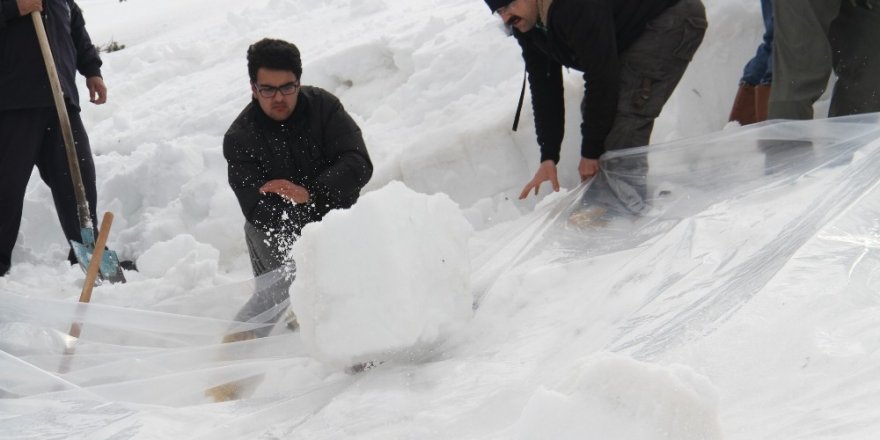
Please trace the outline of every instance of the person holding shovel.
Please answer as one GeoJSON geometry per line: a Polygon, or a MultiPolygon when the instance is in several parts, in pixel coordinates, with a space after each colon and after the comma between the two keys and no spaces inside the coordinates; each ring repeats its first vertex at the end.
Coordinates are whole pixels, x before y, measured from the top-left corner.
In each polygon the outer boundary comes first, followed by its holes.
{"type": "MultiPolygon", "coordinates": [[[[43,180],[51,190],[58,217],[67,241],[81,241],[81,223],[78,216],[78,208],[58,116],[54,103],[50,82],[31,14],[37,11],[41,12],[56,65],[76,145],[76,152],[93,226],[97,225],[96,212],[96,186],[95,169],[88,137],[80,116],[79,96],[75,81],[77,71],[85,77],[92,104],[104,104],[107,98],[107,90],[101,75],[102,61],[86,30],[82,12],[74,0],[0,0],[0,97],[0,223],[0,277],[10,270],[12,252],[19,232],[25,192],[33,167],[37,167],[43,180]]],[[[68,257],[73,265],[77,262],[72,249],[68,257]]]]}

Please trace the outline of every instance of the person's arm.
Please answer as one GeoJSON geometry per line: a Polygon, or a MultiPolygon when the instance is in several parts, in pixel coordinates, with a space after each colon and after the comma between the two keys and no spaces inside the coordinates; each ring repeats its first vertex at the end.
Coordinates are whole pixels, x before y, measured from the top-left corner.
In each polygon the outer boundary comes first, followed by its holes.
{"type": "Polygon", "coordinates": [[[565,9],[553,9],[551,18],[552,28],[554,32],[570,44],[580,67],[584,70],[585,92],[581,132],[582,136],[581,157],[589,159],[598,159],[605,151],[605,140],[612,127],[616,115],[619,93],[620,60],[618,54],[612,9],[609,2],[565,2],[553,6],[567,5],[565,9]]]}
{"type": "Polygon", "coordinates": [[[88,78],[96,76],[101,77],[101,71],[102,61],[96,48],[93,44],[85,27],[85,22],[80,7],[74,3],[71,8],[71,35],[76,51],[76,65],[77,69],[84,77],[88,78]]]}
{"type": "Polygon", "coordinates": [[[528,75],[537,139],[540,149],[540,161],[544,162],[548,160],[558,163],[560,156],[561,145],[564,134],[564,95],[561,64],[552,59],[530,40],[533,38],[544,38],[540,33],[545,31],[535,29],[524,35],[516,30],[514,34],[522,49],[522,54],[528,75]]]}
{"type": "Polygon", "coordinates": [[[373,167],[362,136],[362,132],[357,125],[338,100],[332,99],[327,103],[330,107],[323,118],[323,142],[325,154],[331,165],[318,176],[312,192],[319,210],[324,211],[331,209],[345,207],[351,202],[352,196],[358,193],[369,180],[372,175],[373,167]]]}
{"type": "Polygon", "coordinates": [[[79,6],[73,3],[71,7],[71,35],[76,51],[76,63],[77,69],[86,79],[86,84],[88,88],[90,97],[90,101],[96,104],[102,104],[106,102],[107,96],[107,89],[102,77],[101,71],[102,61],[97,49],[93,44],[85,27],[85,21],[79,6]]]}
{"type": "Polygon", "coordinates": [[[294,204],[278,194],[260,191],[267,182],[260,169],[259,154],[254,146],[260,141],[253,139],[245,139],[241,135],[228,133],[224,138],[223,151],[228,163],[228,181],[239,203],[246,220],[261,230],[299,235],[303,226],[311,221],[314,208],[311,204],[294,204]]]}

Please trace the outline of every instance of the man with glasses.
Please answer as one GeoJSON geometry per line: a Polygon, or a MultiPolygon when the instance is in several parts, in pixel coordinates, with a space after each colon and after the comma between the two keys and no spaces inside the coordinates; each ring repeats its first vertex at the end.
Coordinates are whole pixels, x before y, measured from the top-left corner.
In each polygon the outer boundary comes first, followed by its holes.
{"type": "MultiPolygon", "coordinates": [[[[247,55],[252,100],[234,121],[224,137],[223,151],[228,163],[228,181],[238,200],[245,218],[245,235],[254,275],[259,276],[282,267],[272,285],[257,292],[236,316],[236,321],[276,322],[284,311],[277,308],[288,299],[288,291],[295,269],[292,261],[287,261],[290,248],[305,225],[319,220],[332,209],[349,208],[358,198],[360,191],[372,175],[372,165],[359,128],[335,96],[322,89],[301,84],[302,65],[299,51],[295,45],[282,40],[264,39],[250,46],[247,55]]],[[[254,332],[230,335],[227,340],[266,336],[271,331],[271,325],[254,332]]]]}
{"type": "MultiPolygon", "coordinates": [[[[521,46],[531,92],[541,163],[534,177],[522,190],[520,198],[525,198],[533,190],[537,193],[541,183],[549,180],[554,190],[559,189],[556,169],[563,137],[564,116],[562,65],[583,72],[585,87],[581,108],[581,158],[577,169],[583,181],[599,172],[599,157],[607,151],[642,146],[649,143],[654,121],[676,86],[701,42],[707,26],[704,7],[700,0],[485,0],[492,12],[497,14],[511,31],[521,46]]],[[[647,173],[646,163],[637,170],[630,170],[638,174],[647,173]]],[[[636,188],[635,192],[644,192],[644,188],[636,188]]]]}

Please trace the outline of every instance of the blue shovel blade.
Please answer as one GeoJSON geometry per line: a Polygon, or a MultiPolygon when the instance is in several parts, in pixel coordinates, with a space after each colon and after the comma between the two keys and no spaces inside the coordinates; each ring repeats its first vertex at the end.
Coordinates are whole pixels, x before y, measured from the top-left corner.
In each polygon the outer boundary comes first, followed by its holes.
{"type": "MultiPolygon", "coordinates": [[[[95,243],[93,230],[85,228],[80,231],[83,239],[82,244],[72,240],[70,242],[80,266],[85,273],[87,271],[93,256],[95,243]]],[[[125,282],[125,279],[121,269],[117,255],[114,251],[108,249],[103,252],[99,270],[101,278],[112,283],[125,282]]]]}

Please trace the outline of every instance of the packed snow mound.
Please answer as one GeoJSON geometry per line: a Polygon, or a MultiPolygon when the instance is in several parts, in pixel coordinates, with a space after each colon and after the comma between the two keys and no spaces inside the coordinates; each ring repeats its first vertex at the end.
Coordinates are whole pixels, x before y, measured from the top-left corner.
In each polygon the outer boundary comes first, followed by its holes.
{"type": "Polygon", "coordinates": [[[567,375],[550,387],[540,387],[529,400],[518,423],[518,440],[552,439],[557,440],[601,439],[654,440],[719,440],[723,438],[719,417],[719,393],[708,379],[685,366],[678,365],[664,366],[636,361],[628,357],[606,353],[601,353],[581,360],[571,367],[567,375]]]}
{"type": "Polygon", "coordinates": [[[298,318],[304,344],[318,359],[341,366],[349,366],[356,363],[418,356],[463,327],[472,316],[473,297],[469,286],[470,262],[468,242],[473,230],[455,203],[444,194],[428,195],[416,193],[398,181],[363,196],[351,209],[331,211],[321,222],[307,225],[293,249],[293,258],[297,265],[297,276],[291,287],[291,305],[298,318]]]}

